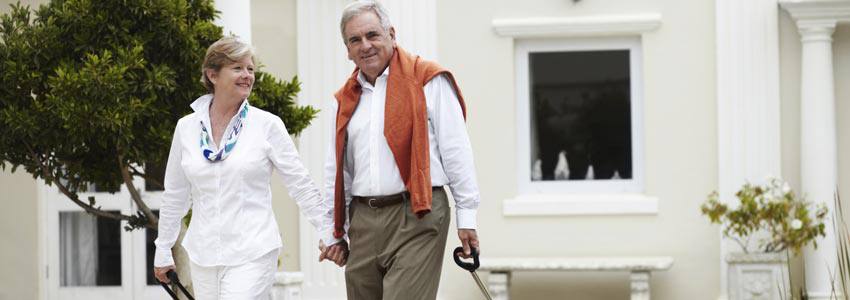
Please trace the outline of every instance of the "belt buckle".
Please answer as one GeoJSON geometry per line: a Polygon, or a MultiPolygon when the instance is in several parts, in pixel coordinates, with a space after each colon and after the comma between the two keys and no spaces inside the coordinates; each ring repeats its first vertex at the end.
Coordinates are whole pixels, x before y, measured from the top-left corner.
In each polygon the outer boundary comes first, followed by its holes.
{"type": "Polygon", "coordinates": [[[369,207],[375,209],[375,208],[379,208],[379,207],[374,205],[373,202],[373,201],[377,201],[377,199],[375,198],[369,198],[367,203],[369,207]]]}

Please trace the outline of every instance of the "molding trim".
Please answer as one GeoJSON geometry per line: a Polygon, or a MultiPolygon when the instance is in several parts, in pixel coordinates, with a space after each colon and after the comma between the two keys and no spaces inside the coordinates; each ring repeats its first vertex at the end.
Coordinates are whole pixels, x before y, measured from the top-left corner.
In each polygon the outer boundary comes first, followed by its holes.
{"type": "Polygon", "coordinates": [[[497,35],[501,36],[517,38],[544,37],[567,37],[590,36],[625,35],[639,35],[657,29],[661,24],[662,16],[658,13],[646,13],[644,14],[616,15],[603,15],[580,17],[544,18],[494,19],[491,24],[497,35]]]}
{"type": "Polygon", "coordinates": [[[818,19],[831,19],[840,22],[850,22],[850,1],[842,0],[817,0],[813,1],[793,0],[783,0],[779,2],[781,7],[790,13],[791,17],[795,20],[818,19]]]}
{"type": "Polygon", "coordinates": [[[503,201],[503,216],[558,216],[581,215],[656,215],[658,211],[658,198],[641,194],[527,194],[503,201]]]}

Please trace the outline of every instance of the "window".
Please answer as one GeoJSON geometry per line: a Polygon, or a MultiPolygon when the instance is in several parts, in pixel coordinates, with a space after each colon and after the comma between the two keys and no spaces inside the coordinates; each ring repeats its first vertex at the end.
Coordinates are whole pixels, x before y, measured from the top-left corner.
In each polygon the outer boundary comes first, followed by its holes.
{"type": "Polygon", "coordinates": [[[631,148],[629,50],[602,50],[590,51],[535,52],[529,54],[531,121],[531,181],[552,180],[591,180],[632,179],[631,148]]]}
{"type": "Polygon", "coordinates": [[[81,211],[66,211],[59,213],[60,281],[60,286],[121,286],[121,227],[117,220],[99,218],[81,211]]]}
{"type": "MultiPolygon", "coordinates": [[[[65,300],[131,299],[142,300],[168,298],[165,293],[152,276],[155,231],[148,229],[129,231],[123,230],[126,223],[90,215],[68,199],[54,187],[44,185],[42,195],[45,206],[44,212],[47,225],[45,231],[46,238],[45,261],[47,274],[46,299],[65,300]]],[[[124,184],[115,189],[101,188],[94,185],[87,186],[85,191],[80,192],[80,198],[95,197],[97,206],[108,211],[133,214],[138,210],[124,184]]],[[[161,192],[157,185],[136,176],[133,184],[142,190],[142,197],[157,216],[161,192]]],[[[152,170],[151,180],[161,182],[161,167],[150,166],[145,168],[152,170]]]]}
{"type": "Polygon", "coordinates": [[[636,38],[586,38],[531,40],[517,40],[516,48],[519,156],[518,160],[520,194],[637,193],[643,190],[641,110],[642,96],[640,40],[636,38]]]}

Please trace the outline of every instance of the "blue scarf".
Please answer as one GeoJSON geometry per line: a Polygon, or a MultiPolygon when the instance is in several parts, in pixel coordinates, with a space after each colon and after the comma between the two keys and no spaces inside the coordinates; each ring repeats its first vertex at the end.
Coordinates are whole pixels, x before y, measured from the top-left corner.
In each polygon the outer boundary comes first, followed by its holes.
{"type": "Polygon", "coordinates": [[[244,125],[244,121],[247,115],[248,106],[248,102],[245,100],[238,113],[238,117],[229,129],[229,131],[225,132],[224,146],[217,150],[213,150],[213,142],[211,134],[208,131],[203,120],[200,121],[201,131],[200,145],[203,154],[209,161],[214,162],[220,161],[227,158],[234,148],[244,125]]]}

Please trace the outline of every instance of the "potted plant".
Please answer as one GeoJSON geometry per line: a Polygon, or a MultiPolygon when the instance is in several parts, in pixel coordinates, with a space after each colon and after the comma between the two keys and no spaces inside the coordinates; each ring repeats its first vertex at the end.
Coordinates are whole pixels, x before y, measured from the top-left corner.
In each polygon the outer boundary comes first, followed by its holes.
{"type": "Polygon", "coordinates": [[[796,195],[786,182],[777,178],[769,178],[764,185],[745,184],[735,195],[736,201],[721,202],[717,192],[711,193],[701,207],[702,213],[710,218],[710,222],[722,225],[724,236],[736,242],[742,251],[729,253],[726,258],[728,265],[728,286],[730,299],[779,299],[783,295],[789,295],[789,278],[787,264],[789,250],[794,256],[799,255],[802,248],[810,243],[817,247],[816,238],[825,236],[825,218],[828,212],[825,204],[814,207],[800,196],[796,195]]]}

